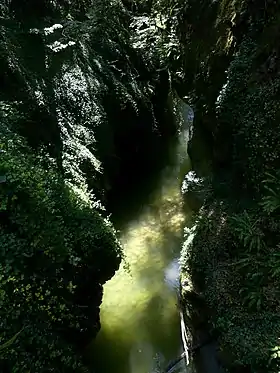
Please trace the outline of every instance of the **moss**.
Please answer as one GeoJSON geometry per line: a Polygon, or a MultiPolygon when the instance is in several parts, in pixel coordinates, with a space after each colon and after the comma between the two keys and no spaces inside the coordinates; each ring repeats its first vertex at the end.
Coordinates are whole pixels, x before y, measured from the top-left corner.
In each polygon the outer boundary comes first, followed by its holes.
{"type": "Polygon", "coordinates": [[[119,1],[95,1],[93,7],[90,1],[50,2],[46,0],[23,2],[12,0],[1,3],[0,81],[1,85],[0,102],[0,177],[0,220],[0,256],[1,344],[23,328],[16,346],[6,350],[0,361],[0,371],[65,372],[78,372],[83,365],[82,351],[100,329],[99,312],[102,296],[102,286],[118,269],[122,254],[115,230],[107,217],[121,192],[131,190],[142,180],[148,164],[159,162],[167,147],[167,140],[176,130],[167,120],[163,122],[162,107],[166,105],[169,88],[169,73],[156,71],[160,64],[158,58],[142,57],[134,46],[129,26],[131,17],[119,1]],[[160,87],[160,94],[154,93],[160,87]]]}
{"type": "MultiPolygon", "coordinates": [[[[204,137],[210,149],[207,154],[211,168],[211,196],[206,195],[203,208],[199,210],[196,232],[192,245],[182,252],[183,267],[203,296],[210,311],[208,316],[214,331],[218,333],[224,361],[233,369],[246,369],[251,372],[276,372],[279,364],[277,351],[279,332],[279,286],[278,275],[279,261],[275,257],[280,238],[276,228],[279,217],[279,194],[277,186],[279,182],[279,104],[278,34],[279,7],[275,2],[223,1],[215,9],[205,0],[203,10],[208,16],[203,15],[203,21],[197,18],[195,5],[190,1],[188,5],[188,23],[195,29],[191,33],[187,27],[181,29],[185,51],[200,51],[191,55],[190,64],[193,76],[191,86],[187,84],[191,72],[186,71],[185,93],[189,96],[198,114],[194,126],[194,136],[204,137]],[[196,41],[200,34],[194,34],[197,27],[205,27],[204,22],[215,25],[207,41],[196,41]],[[213,51],[207,60],[201,46],[203,42],[206,52],[213,51]],[[192,69],[195,60],[196,69],[192,69]]],[[[203,189],[209,182],[209,177],[199,166],[199,162],[194,162],[194,167],[199,167],[200,175],[207,175],[203,189]]],[[[198,147],[192,145],[192,158],[196,161],[198,147]]],[[[186,53],[186,67],[188,62],[186,53]]]]}
{"type": "Polygon", "coordinates": [[[3,130],[2,125],[0,174],[6,176],[6,181],[1,184],[1,207],[0,211],[1,227],[0,233],[1,249],[1,338],[5,340],[23,328],[17,347],[7,349],[2,357],[0,364],[7,364],[15,371],[32,368],[36,371],[42,371],[42,361],[46,370],[65,371],[66,367],[74,371],[83,365],[69,342],[80,348],[98,332],[98,324],[93,327],[91,316],[98,321],[102,290],[99,283],[103,283],[111,277],[120,262],[121,251],[112,226],[100,216],[89,194],[83,191],[83,198],[72,188],[50,164],[47,172],[43,165],[42,159],[33,155],[23,139],[3,130]],[[58,364],[56,359],[61,357],[65,358],[58,364]],[[30,342],[33,347],[30,351],[30,342]]]}

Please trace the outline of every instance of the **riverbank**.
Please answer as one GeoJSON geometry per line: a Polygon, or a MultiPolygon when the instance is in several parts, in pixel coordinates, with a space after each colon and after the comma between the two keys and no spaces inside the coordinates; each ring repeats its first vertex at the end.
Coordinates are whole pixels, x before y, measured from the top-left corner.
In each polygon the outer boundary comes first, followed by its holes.
{"type": "Polygon", "coordinates": [[[224,373],[225,370],[219,359],[219,346],[216,337],[211,330],[209,310],[202,294],[199,293],[192,282],[189,271],[185,268],[181,273],[181,286],[180,297],[182,326],[181,327],[185,332],[186,337],[185,347],[188,353],[188,358],[186,362],[187,366],[188,372],[203,373],[224,373]]]}
{"type": "Polygon", "coordinates": [[[264,3],[244,1],[203,2],[200,12],[197,4],[189,2],[185,12],[180,12],[182,46],[185,51],[185,80],[181,87],[195,111],[194,136],[189,150],[194,170],[202,182],[193,188],[200,201],[195,219],[196,231],[191,245],[182,252],[183,273],[190,278],[195,287],[195,293],[201,297],[206,306],[211,334],[216,336],[219,343],[219,358],[230,372],[279,372],[280,305],[279,300],[279,208],[280,204],[279,181],[279,143],[279,54],[278,40],[280,5],[273,1],[264,3]],[[201,153],[198,145],[202,141],[208,151],[201,153]],[[203,37],[204,30],[210,34],[203,37]],[[194,34],[193,30],[202,30],[194,34]],[[183,27],[187,21],[188,27],[183,27]]]}

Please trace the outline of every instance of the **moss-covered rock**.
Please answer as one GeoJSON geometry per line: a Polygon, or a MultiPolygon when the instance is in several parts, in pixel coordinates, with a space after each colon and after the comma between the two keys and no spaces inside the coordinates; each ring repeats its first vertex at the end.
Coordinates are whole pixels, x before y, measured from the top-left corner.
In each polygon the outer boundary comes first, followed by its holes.
{"type": "Polygon", "coordinates": [[[186,74],[180,89],[188,96],[195,110],[194,135],[190,148],[194,166],[200,176],[205,175],[205,185],[210,192],[206,196],[203,207],[199,213],[196,235],[191,246],[181,255],[186,269],[204,296],[207,305],[212,311],[209,315],[213,328],[218,333],[224,362],[233,370],[243,368],[251,372],[278,372],[279,304],[279,283],[278,276],[280,263],[277,257],[280,236],[278,232],[280,199],[279,188],[279,98],[278,44],[280,7],[276,2],[228,1],[217,2],[205,1],[198,2],[188,1],[181,15],[181,39],[185,49],[186,74]],[[209,189],[209,169],[200,167],[204,156],[209,157],[211,188],[209,189]],[[201,138],[207,144],[208,152],[201,153],[197,145],[201,138]],[[202,37],[208,29],[209,35],[202,37]]]}
{"type": "Polygon", "coordinates": [[[16,344],[5,350],[0,360],[0,370],[10,372],[78,372],[82,367],[82,359],[79,354],[100,329],[99,308],[102,297],[102,286],[117,270],[122,254],[115,230],[107,217],[120,191],[126,192],[142,180],[147,164],[155,166],[166,148],[166,138],[175,131],[172,126],[162,122],[162,110],[168,99],[169,77],[166,71],[157,71],[161,61],[145,59],[133,45],[132,32],[129,28],[131,18],[120,1],[27,1],[7,0],[0,5],[0,121],[0,242],[1,344],[21,330],[16,344]],[[157,87],[161,88],[160,94],[156,94],[157,87]]]}

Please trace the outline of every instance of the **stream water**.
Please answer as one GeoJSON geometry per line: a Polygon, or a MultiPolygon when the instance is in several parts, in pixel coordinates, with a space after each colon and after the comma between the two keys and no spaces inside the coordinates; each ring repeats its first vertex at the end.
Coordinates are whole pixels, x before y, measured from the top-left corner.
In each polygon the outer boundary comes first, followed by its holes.
{"type": "MultiPolygon", "coordinates": [[[[188,130],[184,125],[174,149],[176,161],[171,164],[167,164],[161,175],[160,186],[151,195],[147,195],[138,215],[132,219],[121,229],[120,236],[126,258],[119,270],[113,278],[105,284],[103,300],[101,308],[101,329],[94,343],[94,364],[96,368],[96,373],[150,373],[163,372],[170,361],[179,356],[183,350],[181,339],[180,321],[177,303],[177,298],[179,282],[179,260],[183,230],[188,215],[183,209],[183,204],[181,192],[181,181],[179,175],[182,165],[190,164],[187,158],[187,144],[188,130]]],[[[183,359],[172,372],[186,372],[186,367],[183,359]]]]}

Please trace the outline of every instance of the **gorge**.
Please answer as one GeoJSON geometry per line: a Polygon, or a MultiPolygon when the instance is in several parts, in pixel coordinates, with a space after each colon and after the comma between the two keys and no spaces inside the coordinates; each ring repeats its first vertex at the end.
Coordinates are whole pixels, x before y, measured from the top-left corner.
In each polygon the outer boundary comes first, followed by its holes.
{"type": "Polygon", "coordinates": [[[187,367],[183,359],[174,371],[187,372],[217,373],[220,368],[233,373],[275,373],[279,371],[279,337],[280,333],[279,282],[280,278],[279,245],[280,170],[279,157],[279,60],[280,6],[275,0],[24,0],[3,0],[0,5],[0,267],[0,325],[0,371],[9,373],[82,372],[162,373],[182,351],[179,310],[183,312],[192,336],[190,342],[193,346],[203,343],[205,334],[211,341],[206,350],[198,349],[193,355],[193,367],[187,367]],[[218,365],[212,370],[210,361],[214,356],[218,365]]]}

